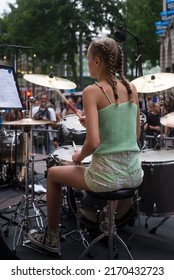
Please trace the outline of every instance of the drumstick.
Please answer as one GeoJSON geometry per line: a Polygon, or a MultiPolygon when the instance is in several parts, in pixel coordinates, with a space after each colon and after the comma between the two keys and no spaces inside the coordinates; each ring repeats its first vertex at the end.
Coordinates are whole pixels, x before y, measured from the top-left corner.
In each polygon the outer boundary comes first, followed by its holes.
{"type": "Polygon", "coordinates": [[[76,110],[69,102],[67,98],[59,91],[57,91],[58,93],[69,107],[70,107],[75,114],[80,118],[81,116],[76,110]]]}
{"type": "Polygon", "coordinates": [[[76,145],[74,141],[72,141],[75,153],[77,150],[77,149],[76,145]]]}

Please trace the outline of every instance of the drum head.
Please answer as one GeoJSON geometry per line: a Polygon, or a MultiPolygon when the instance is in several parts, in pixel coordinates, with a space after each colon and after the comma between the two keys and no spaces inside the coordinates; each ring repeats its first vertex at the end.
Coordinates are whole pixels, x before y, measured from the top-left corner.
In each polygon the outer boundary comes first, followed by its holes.
{"type": "Polygon", "coordinates": [[[68,115],[63,118],[61,122],[68,130],[73,132],[74,133],[86,133],[86,129],[82,126],[79,120],[79,117],[77,115],[73,114],[69,115],[68,115]]]}
{"type": "Polygon", "coordinates": [[[68,115],[66,116],[62,119],[60,127],[61,127],[60,132],[60,143],[62,143],[62,145],[69,144],[73,141],[78,145],[83,145],[84,142],[86,138],[86,130],[81,124],[77,115],[75,115],[71,114],[73,115],[68,115]]]}
{"type": "MultiPolygon", "coordinates": [[[[72,157],[74,153],[74,147],[73,147],[70,145],[64,145],[66,146],[62,146],[53,152],[52,156],[54,157],[55,161],[56,161],[60,164],[57,165],[71,165],[73,164],[72,159],[72,157]]],[[[89,165],[91,161],[92,157],[93,156],[88,156],[81,162],[86,165],[87,164],[89,165]]],[[[76,145],[78,151],[80,151],[82,149],[82,145],[76,145]]]]}
{"type": "Polygon", "coordinates": [[[140,161],[144,164],[156,163],[161,163],[165,164],[169,162],[174,162],[174,150],[168,150],[162,149],[158,150],[149,149],[145,150],[142,150],[139,155],[140,161]]]}

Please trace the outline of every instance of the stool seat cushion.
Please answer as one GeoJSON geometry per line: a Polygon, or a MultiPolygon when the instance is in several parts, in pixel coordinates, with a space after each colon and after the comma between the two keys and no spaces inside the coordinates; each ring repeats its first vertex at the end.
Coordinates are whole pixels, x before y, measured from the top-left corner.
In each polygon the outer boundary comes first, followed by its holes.
{"type": "Polygon", "coordinates": [[[135,192],[138,189],[136,188],[132,188],[130,189],[123,189],[115,191],[107,192],[97,192],[87,191],[88,195],[95,198],[106,200],[120,200],[130,198],[134,196],[135,192]]]}

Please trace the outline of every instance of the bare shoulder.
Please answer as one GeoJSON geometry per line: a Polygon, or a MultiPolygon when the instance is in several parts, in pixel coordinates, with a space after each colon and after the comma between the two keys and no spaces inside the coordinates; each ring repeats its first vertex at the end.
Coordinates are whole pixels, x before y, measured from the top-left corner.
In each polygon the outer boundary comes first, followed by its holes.
{"type": "Polygon", "coordinates": [[[130,82],[130,85],[133,93],[137,94],[137,90],[134,84],[130,82]]]}
{"type": "Polygon", "coordinates": [[[95,84],[91,84],[93,85],[89,85],[83,90],[83,94],[85,94],[96,91],[97,88],[95,84]]]}
{"type": "Polygon", "coordinates": [[[134,100],[137,104],[138,100],[138,95],[137,90],[134,84],[132,83],[130,83],[130,84],[132,91],[134,100]]]}

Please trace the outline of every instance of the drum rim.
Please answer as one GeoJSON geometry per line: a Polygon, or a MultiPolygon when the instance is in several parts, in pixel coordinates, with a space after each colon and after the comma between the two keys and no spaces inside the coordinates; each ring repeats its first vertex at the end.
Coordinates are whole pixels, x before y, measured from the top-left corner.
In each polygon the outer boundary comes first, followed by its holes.
{"type": "MultiPolygon", "coordinates": [[[[64,145],[62,146],[61,146],[54,151],[51,155],[53,156],[57,156],[57,162],[64,162],[71,165],[74,165],[73,162],[67,159],[68,160],[62,159],[59,160],[58,156],[60,155],[56,154],[56,151],[59,151],[61,149],[63,150],[64,148],[65,151],[69,149],[70,148],[74,149],[73,146],[69,145],[64,145]],[[66,148],[66,149],[63,147],[69,147],[68,149],[66,148]]],[[[85,160],[90,156],[87,157],[82,160],[82,164],[84,165],[88,165],[92,162],[88,160],[89,161],[85,160]]],[[[82,148],[83,145],[76,145],[78,151],[78,148],[82,148]]],[[[92,161],[92,156],[91,159],[92,161]]]]}
{"type": "Polygon", "coordinates": [[[160,153],[167,152],[171,152],[171,150],[163,148],[159,150],[149,149],[140,150],[139,155],[139,159],[141,162],[141,164],[150,165],[161,165],[166,164],[164,165],[174,164],[174,156],[173,154],[173,159],[168,159],[164,160],[160,159],[150,159],[150,157],[148,161],[148,159],[141,159],[141,155],[145,154],[147,155],[146,153],[150,152],[154,152],[154,154],[157,153],[155,154],[162,152],[160,153]]]}

